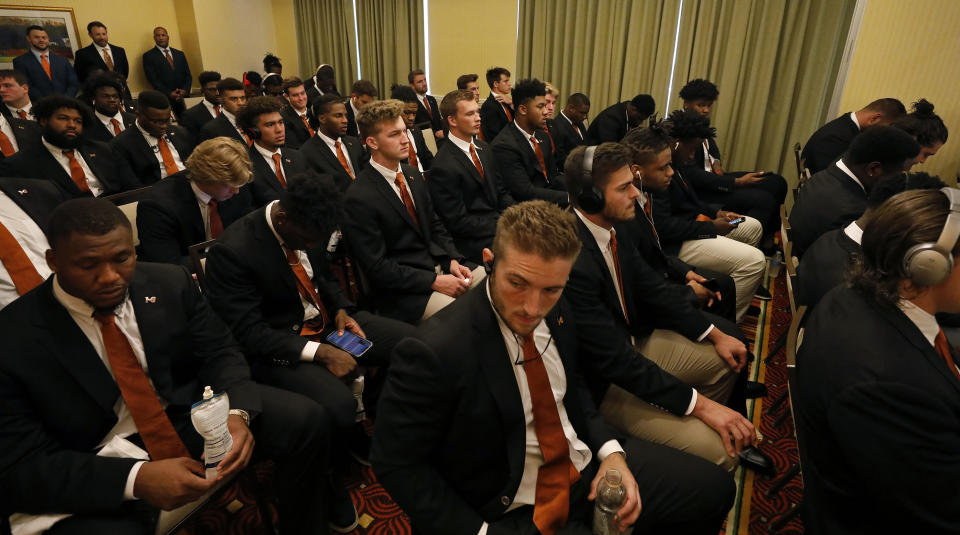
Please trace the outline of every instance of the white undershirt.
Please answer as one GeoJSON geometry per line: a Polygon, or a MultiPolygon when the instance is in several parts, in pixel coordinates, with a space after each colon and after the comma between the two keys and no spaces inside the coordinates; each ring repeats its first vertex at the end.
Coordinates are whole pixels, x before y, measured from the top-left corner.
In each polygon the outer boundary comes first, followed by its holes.
{"type": "MultiPolygon", "coordinates": [[[[0,222],[17,241],[32,264],[42,278],[46,279],[50,276],[51,271],[45,260],[45,253],[49,248],[48,242],[43,232],[33,219],[2,191],[0,191],[0,222]]],[[[11,277],[5,267],[0,262],[0,309],[17,299],[19,295],[11,277]]],[[[25,195],[31,194],[28,190],[25,195]]]]}

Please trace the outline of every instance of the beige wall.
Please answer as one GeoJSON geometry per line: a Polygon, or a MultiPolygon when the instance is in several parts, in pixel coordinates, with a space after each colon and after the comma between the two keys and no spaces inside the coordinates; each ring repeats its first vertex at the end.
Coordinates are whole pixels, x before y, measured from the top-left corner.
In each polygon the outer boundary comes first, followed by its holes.
{"type": "Polygon", "coordinates": [[[938,154],[913,169],[940,175],[945,182],[953,183],[960,171],[960,101],[957,97],[957,83],[960,79],[960,3],[956,0],[869,0],[866,9],[841,101],[840,113],[857,109],[877,98],[888,97],[899,98],[909,108],[911,103],[923,97],[935,104],[935,110],[951,131],[950,137],[938,154]]]}
{"type": "Polygon", "coordinates": [[[431,94],[439,96],[456,89],[456,80],[459,75],[467,73],[477,73],[479,78],[482,99],[490,93],[484,77],[487,68],[497,66],[505,67],[514,73],[516,65],[517,0],[487,0],[480,2],[464,2],[460,0],[428,0],[429,48],[429,90],[431,94]]]}

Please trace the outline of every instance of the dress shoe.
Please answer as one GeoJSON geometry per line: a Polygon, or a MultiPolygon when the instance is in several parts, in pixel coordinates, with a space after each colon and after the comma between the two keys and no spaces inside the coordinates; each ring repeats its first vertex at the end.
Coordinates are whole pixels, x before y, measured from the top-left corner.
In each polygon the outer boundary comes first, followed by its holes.
{"type": "Polygon", "coordinates": [[[766,385],[762,383],[754,381],[747,381],[744,390],[744,397],[747,399],[753,399],[766,396],[768,392],[766,385]]]}
{"type": "Polygon", "coordinates": [[[367,433],[362,423],[355,423],[348,433],[346,441],[347,453],[357,462],[365,466],[372,466],[369,460],[371,444],[371,438],[367,433]]]}
{"type": "Polygon", "coordinates": [[[776,468],[772,459],[754,446],[750,446],[743,449],[739,456],[740,464],[744,467],[752,470],[759,474],[772,478],[776,475],[776,468]]]}
{"type": "Polygon", "coordinates": [[[765,301],[768,301],[772,299],[772,296],[768,289],[762,286],[758,286],[755,291],[754,296],[758,299],[765,301]]]}
{"type": "Polygon", "coordinates": [[[328,522],[329,528],[338,533],[349,533],[355,530],[359,526],[358,517],[356,509],[348,493],[343,491],[334,496],[330,507],[330,518],[328,522]]]}

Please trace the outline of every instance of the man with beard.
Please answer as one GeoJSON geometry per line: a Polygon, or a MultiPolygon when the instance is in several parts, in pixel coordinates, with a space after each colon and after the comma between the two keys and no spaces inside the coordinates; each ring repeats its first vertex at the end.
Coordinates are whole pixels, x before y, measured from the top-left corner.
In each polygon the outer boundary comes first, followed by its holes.
{"type": "Polygon", "coordinates": [[[312,109],[317,122],[316,135],[303,144],[300,149],[302,154],[306,156],[309,166],[319,174],[331,174],[340,190],[344,192],[367,163],[360,139],[346,135],[348,122],[346,105],[340,96],[325,94],[317,99],[312,109]]]}
{"type": "Polygon", "coordinates": [[[108,143],[128,128],[133,125],[135,118],[133,114],[123,111],[123,87],[117,78],[105,72],[101,72],[88,78],[84,85],[84,89],[80,98],[93,107],[96,120],[92,122],[91,128],[86,132],[86,137],[92,140],[108,143]]]}
{"type": "Polygon", "coordinates": [[[80,89],[80,85],[73,68],[67,59],[51,52],[49,36],[44,28],[33,24],[26,29],[26,39],[29,45],[27,52],[13,59],[13,67],[26,75],[29,81],[29,91],[31,100],[38,100],[48,95],[59,94],[70,96],[75,96],[80,89]]]}

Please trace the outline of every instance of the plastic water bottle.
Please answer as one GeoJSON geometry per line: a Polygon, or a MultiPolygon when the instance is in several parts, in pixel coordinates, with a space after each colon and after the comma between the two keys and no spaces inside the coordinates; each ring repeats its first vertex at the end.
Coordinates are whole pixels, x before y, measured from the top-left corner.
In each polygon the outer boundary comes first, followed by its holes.
{"type": "Polygon", "coordinates": [[[604,478],[598,483],[593,522],[593,535],[614,535],[619,533],[616,523],[617,514],[626,497],[626,491],[622,484],[622,476],[618,470],[610,469],[605,474],[604,478]]]}
{"type": "Polygon", "coordinates": [[[784,259],[781,251],[777,251],[771,260],[769,266],[769,274],[770,278],[774,279],[779,276],[784,259]]]}

